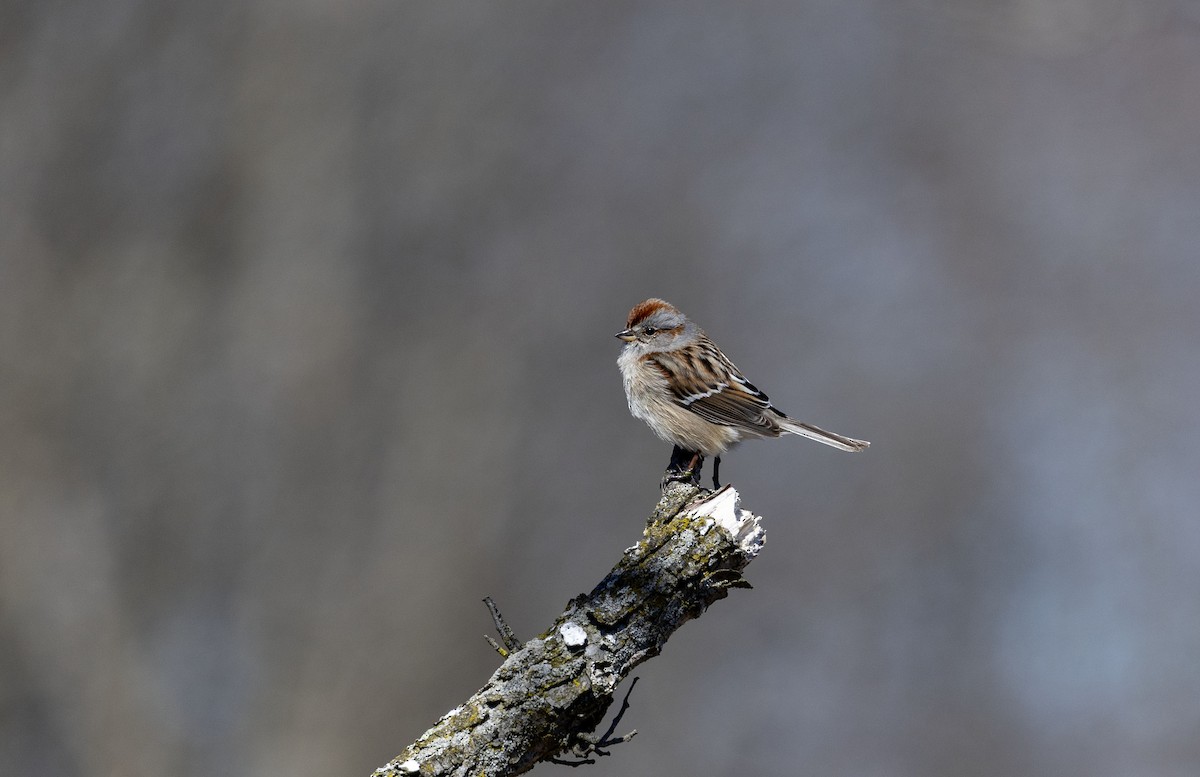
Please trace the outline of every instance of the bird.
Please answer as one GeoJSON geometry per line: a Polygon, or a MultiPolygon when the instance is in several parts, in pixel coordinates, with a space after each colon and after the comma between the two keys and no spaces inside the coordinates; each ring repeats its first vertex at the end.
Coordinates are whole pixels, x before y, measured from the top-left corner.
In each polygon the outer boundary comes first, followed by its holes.
{"type": "Polygon", "coordinates": [[[623,330],[614,335],[624,342],[618,361],[630,414],[646,423],[658,438],[673,444],[672,459],[661,485],[677,480],[698,484],[704,457],[713,457],[713,488],[718,490],[721,455],[743,439],[780,437],[789,434],[802,436],[851,453],[867,449],[869,442],[840,435],[797,420],[775,408],[766,394],[751,383],[706,334],[676,307],[659,298],[649,298],[632,307],[623,330]]]}

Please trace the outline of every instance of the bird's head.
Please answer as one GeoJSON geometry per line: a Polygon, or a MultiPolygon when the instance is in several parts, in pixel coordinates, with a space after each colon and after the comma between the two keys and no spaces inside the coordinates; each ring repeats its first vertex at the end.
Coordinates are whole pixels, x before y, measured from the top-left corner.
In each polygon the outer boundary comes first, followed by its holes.
{"type": "Polygon", "coordinates": [[[633,348],[645,352],[667,351],[679,348],[695,339],[697,331],[694,324],[678,309],[661,299],[651,298],[640,303],[631,310],[627,319],[626,328],[614,336],[626,343],[626,348],[633,348]]]}

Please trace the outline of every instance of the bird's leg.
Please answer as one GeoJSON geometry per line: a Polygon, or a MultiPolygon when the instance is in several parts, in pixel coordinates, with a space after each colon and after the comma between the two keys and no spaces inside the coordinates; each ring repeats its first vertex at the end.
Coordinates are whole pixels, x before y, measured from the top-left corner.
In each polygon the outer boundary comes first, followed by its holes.
{"type": "Polygon", "coordinates": [[[675,445],[673,449],[670,462],[661,484],[664,488],[668,482],[688,482],[698,485],[704,459],[701,453],[687,450],[675,445]]]}
{"type": "Polygon", "coordinates": [[[691,482],[695,485],[699,486],[704,461],[704,457],[700,452],[695,452],[690,461],[686,475],[690,475],[691,482]]]}
{"type": "Polygon", "coordinates": [[[682,473],[686,465],[686,458],[689,452],[677,445],[673,449],[668,469],[668,473],[682,473]]]}
{"type": "Polygon", "coordinates": [[[719,490],[721,487],[719,481],[719,468],[721,460],[720,456],[715,456],[713,463],[713,471],[712,478],[714,491],[719,490]]]}
{"type": "Polygon", "coordinates": [[[665,489],[670,482],[678,479],[679,474],[682,470],[684,465],[681,459],[687,453],[677,445],[673,447],[671,458],[667,468],[660,482],[660,488],[665,489]]]}

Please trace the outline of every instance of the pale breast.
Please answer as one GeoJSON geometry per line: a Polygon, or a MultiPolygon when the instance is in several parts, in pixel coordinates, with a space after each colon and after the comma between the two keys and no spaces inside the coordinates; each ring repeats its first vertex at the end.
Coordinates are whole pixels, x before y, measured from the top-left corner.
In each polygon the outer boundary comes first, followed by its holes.
{"type": "Polygon", "coordinates": [[[708,456],[719,455],[740,439],[741,435],[736,428],[712,423],[674,402],[665,377],[657,366],[641,355],[625,349],[618,360],[629,407],[632,414],[646,423],[659,438],[690,451],[698,451],[708,456]]]}

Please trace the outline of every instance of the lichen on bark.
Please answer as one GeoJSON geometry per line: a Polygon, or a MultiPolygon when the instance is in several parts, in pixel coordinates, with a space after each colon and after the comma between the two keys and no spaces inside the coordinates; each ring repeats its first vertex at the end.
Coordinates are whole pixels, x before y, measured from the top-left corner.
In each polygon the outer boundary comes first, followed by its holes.
{"type": "Polygon", "coordinates": [[[397,757],[375,772],[375,777],[407,775],[497,776],[521,774],[540,762],[588,741],[585,737],[598,726],[612,702],[615,689],[636,665],[659,653],[672,633],[735,587],[749,587],[740,572],[761,550],[764,535],[757,517],[737,507],[737,492],[728,486],[713,494],[690,484],[669,483],[647,522],[642,538],[627,550],[610,572],[591,592],[574,597],[550,628],[510,654],[481,690],[443,717],[397,757]]]}

